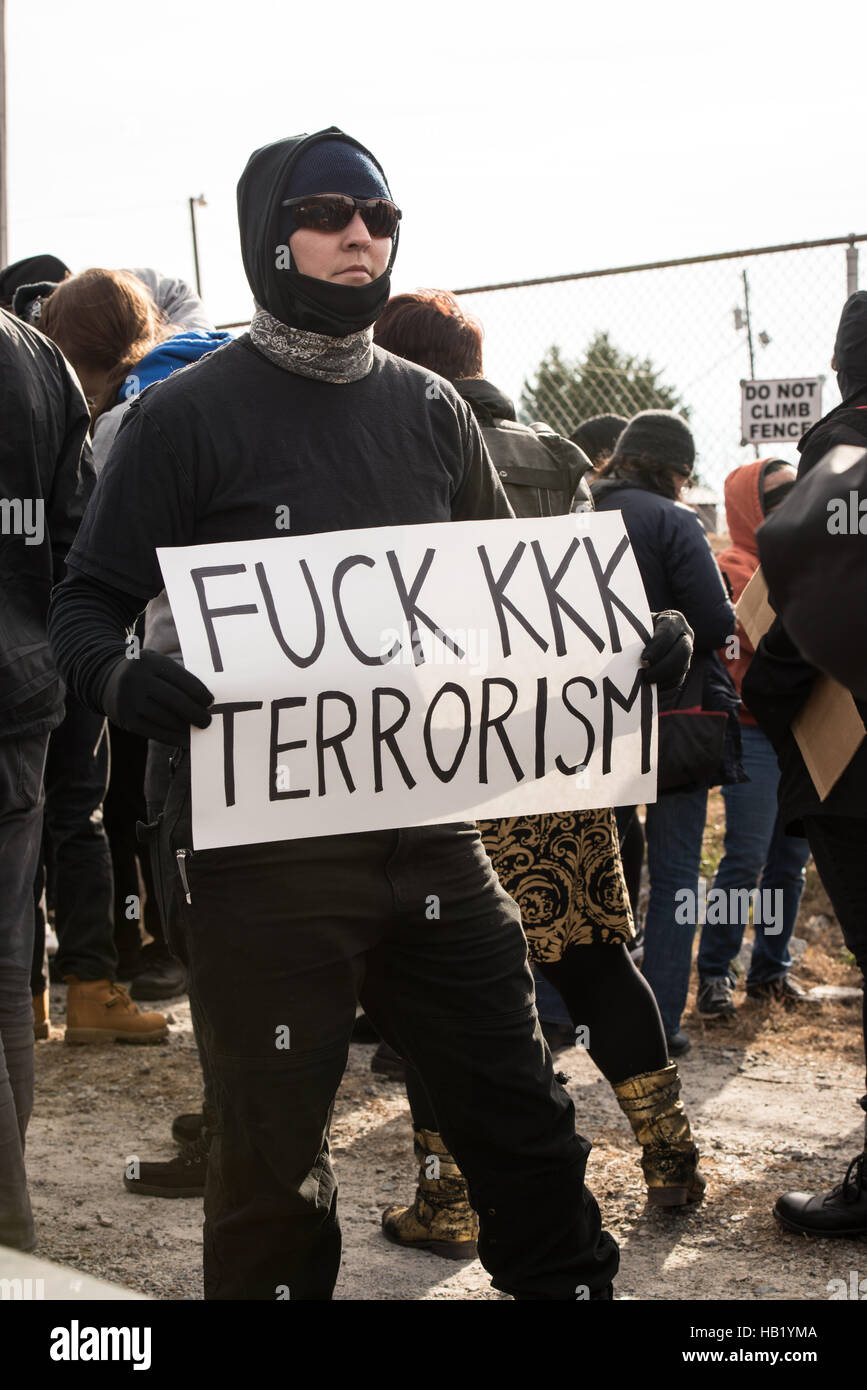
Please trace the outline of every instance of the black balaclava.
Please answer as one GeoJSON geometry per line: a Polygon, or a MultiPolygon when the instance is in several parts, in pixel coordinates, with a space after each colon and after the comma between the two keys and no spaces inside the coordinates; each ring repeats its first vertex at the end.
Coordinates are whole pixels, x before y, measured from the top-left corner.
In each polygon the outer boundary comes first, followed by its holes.
{"type": "Polygon", "coordinates": [[[867,291],[861,290],[852,294],[847,301],[842,312],[835,343],[834,354],[840,392],[844,400],[856,391],[867,386],[867,291]]]}
{"type": "Polygon", "coordinates": [[[334,126],[314,134],[287,138],[257,150],[250,158],[238,184],[238,209],[243,263],[256,303],[284,325],[341,339],[373,325],[390,295],[390,275],[399,242],[396,230],[389,263],[383,275],[363,286],[342,285],[304,275],[292,267],[287,243],[294,228],[291,209],[281,207],[283,199],[319,192],[343,193],[358,197],[391,197],[381,166],[364,146],[334,126]]]}

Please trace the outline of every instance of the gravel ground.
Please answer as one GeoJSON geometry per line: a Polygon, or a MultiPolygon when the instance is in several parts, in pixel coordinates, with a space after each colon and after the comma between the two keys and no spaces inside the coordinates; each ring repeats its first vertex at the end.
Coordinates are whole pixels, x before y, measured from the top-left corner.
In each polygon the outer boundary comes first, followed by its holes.
{"type": "MultiPolygon", "coordinates": [[[[636,1147],[609,1088],[584,1052],[558,1053],[578,1115],[579,1130],[593,1140],[587,1179],[621,1248],[620,1299],[824,1299],[829,1281],[867,1267],[867,1247],[855,1241],[810,1241],[781,1232],[770,1211],[781,1189],[833,1185],[859,1146],[858,1096],[864,1078],[858,1055],[858,1009],[827,1003],[812,1024],[796,1023],[779,1009],[744,1004],[737,1024],[703,1032],[699,1021],[686,1018],[696,1044],[681,1064],[686,1099],[710,1186],[701,1207],[669,1214],[646,1209],[636,1147]]],[[[171,1041],[162,1047],[67,1047],[60,1031],[37,1047],[37,1106],[28,1137],[28,1167],[39,1234],[37,1254],[161,1299],[201,1299],[201,1200],[133,1197],[122,1186],[123,1165],[132,1154],[147,1159],[172,1158],[171,1118],[199,1106],[198,1069],[186,1001],[172,1003],[171,1041]]],[[[344,1259],[336,1294],[338,1299],[498,1299],[479,1263],[456,1263],[390,1246],[379,1231],[379,1213],[389,1202],[411,1198],[414,1174],[408,1109],[401,1084],[370,1074],[372,1047],[353,1046],[337,1104],[333,1132],[334,1161],[341,1187],[344,1259]]],[[[61,1015],[63,987],[53,987],[53,1014],[61,1015]]]]}
{"type": "MultiPolygon", "coordinates": [[[[710,1185],[701,1206],[671,1213],[647,1209],[636,1147],[610,1090],[585,1053],[573,1048],[556,1056],[576,1107],[579,1131],[593,1141],[587,1179],[622,1250],[616,1297],[641,1300],[825,1300],[830,1280],[867,1276],[867,1242],[807,1239],[782,1232],[770,1214],[778,1193],[795,1187],[815,1190],[835,1185],[862,1144],[864,1118],[856,1103],[864,1084],[859,1001],[826,1000],[807,1015],[747,1001],[739,990],[737,1020],[705,1026],[694,1011],[694,993],[683,1022],[694,1048],[680,1063],[685,1099],[710,1185]]],[[[169,1043],[159,1047],[68,1047],[63,1041],[64,986],[52,986],[52,1038],[37,1044],[36,1110],[28,1134],[27,1163],[40,1241],[36,1254],[163,1300],[201,1299],[202,1201],[136,1197],[125,1192],[121,1179],[128,1158],[169,1159],[177,1152],[169,1133],[173,1115],[200,1108],[200,1078],[186,999],[164,1005],[171,1018],[169,1043]]],[[[401,1084],[370,1074],[371,1047],[353,1045],[336,1106],[332,1136],[344,1234],[344,1257],[335,1297],[347,1300],[499,1299],[478,1261],[459,1263],[390,1246],[380,1232],[380,1211],[391,1202],[411,1200],[415,1177],[408,1107],[401,1084]]],[[[859,979],[820,884],[811,870],[796,933],[803,943],[797,974],[803,985],[851,988],[859,979]]],[[[719,856],[722,825],[721,801],[713,796],[705,841],[704,871],[711,876],[719,856]]]]}

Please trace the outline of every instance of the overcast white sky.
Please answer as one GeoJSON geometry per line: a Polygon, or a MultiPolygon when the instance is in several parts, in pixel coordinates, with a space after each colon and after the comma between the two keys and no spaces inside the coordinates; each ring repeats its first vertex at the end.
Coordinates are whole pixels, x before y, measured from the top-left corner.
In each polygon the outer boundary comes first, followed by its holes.
{"type": "Polygon", "coordinates": [[[252,149],[281,136],[336,123],[372,147],[405,214],[394,287],[461,286],[867,230],[863,168],[865,7],[853,0],[693,3],[480,3],[277,3],[273,0],[155,0],[130,6],[111,0],[7,0],[10,259],[50,249],[77,270],[93,265],[154,264],[171,273],[193,276],[187,198],[203,191],[210,205],[199,213],[203,289],[217,320],[242,318],[251,308],[237,247],[233,190],[252,149]]]}

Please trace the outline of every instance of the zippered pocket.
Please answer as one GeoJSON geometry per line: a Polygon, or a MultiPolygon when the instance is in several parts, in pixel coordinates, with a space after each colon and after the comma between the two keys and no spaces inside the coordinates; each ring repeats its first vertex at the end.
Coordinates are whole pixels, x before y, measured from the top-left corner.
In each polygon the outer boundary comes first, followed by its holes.
{"type": "Polygon", "coordinates": [[[192,859],[192,850],[184,848],[180,848],[175,851],[177,867],[187,905],[192,905],[191,893],[190,889],[187,866],[188,860],[192,859]]]}

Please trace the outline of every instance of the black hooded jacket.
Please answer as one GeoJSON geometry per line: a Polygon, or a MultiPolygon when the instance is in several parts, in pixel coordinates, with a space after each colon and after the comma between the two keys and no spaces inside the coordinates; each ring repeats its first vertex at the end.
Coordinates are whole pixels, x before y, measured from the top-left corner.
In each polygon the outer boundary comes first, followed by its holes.
{"type": "MultiPolygon", "coordinates": [[[[776,749],[781,769],[780,804],[784,820],[797,830],[804,815],[837,815],[867,818],[867,739],[824,801],[820,801],[790,726],[808,699],[819,670],[804,658],[778,616],[759,646],[741,686],[743,699],[776,749]]],[[[800,441],[799,481],[809,474],[829,451],[839,445],[867,446],[867,292],[860,291],[850,297],[843,311],[835,345],[835,360],[844,400],[806,433],[800,441]]],[[[818,593],[816,606],[827,625],[819,645],[842,650],[854,639],[847,604],[818,593]]],[[[865,602],[865,567],[857,541],[847,540],[845,555],[853,560],[850,602],[859,606],[865,602]]],[[[806,571],[793,544],[790,556],[776,559],[776,583],[785,585],[796,574],[803,580],[806,571]]],[[[822,545],[833,544],[835,564],[841,550],[839,541],[828,534],[826,515],[820,533],[822,545]]],[[[784,520],[787,507],[799,497],[798,487],[783,505],[775,526],[784,520]]],[[[858,699],[855,706],[867,730],[867,700],[858,699]]],[[[812,554],[812,575],[822,570],[812,554]]],[[[763,527],[758,533],[761,552],[763,527]]]]}
{"type": "Polygon", "coordinates": [[[0,543],[0,737],[34,735],[57,727],[63,714],[63,689],[48,642],[47,615],[51,585],[61,574],[66,553],[73,540],[95,480],[88,436],[90,417],[81,388],[58,348],[41,334],[0,309],[0,496],[3,510],[0,543]]]}
{"type": "MultiPolygon", "coordinates": [[[[512,512],[471,413],[451,384],[374,346],[371,372],[359,379],[339,384],[302,376],[265,358],[246,335],[143,392],[127,411],[68,560],[69,577],[55,592],[50,625],[51,639],[63,673],[82,701],[98,710],[112,668],[124,654],[123,629],[163,587],[156,547],[293,536],[356,528],[512,516],[512,512]],[[289,507],[289,532],[277,523],[289,507]]],[[[274,145],[252,157],[240,193],[242,244],[255,295],[273,313],[284,285],[274,264],[276,211],[285,188],[286,163],[274,145]]],[[[344,296],[365,295],[369,287],[338,287],[344,296]]]]}
{"type": "Polygon", "coordinates": [[[283,265],[277,249],[287,245],[288,217],[281,203],[290,184],[292,171],[302,153],[318,142],[341,139],[367,156],[386,177],[377,160],[364,146],[334,126],[314,134],[291,137],[258,149],[250,158],[238,184],[237,197],[243,263],[256,303],[284,324],[341,338],[372,325],[390,297],[390,274],[399,241],[395,233],[390,260],[384,275],[363,287],[338,285],[315,279],[283,265]]]}

